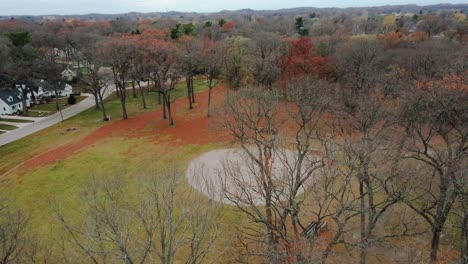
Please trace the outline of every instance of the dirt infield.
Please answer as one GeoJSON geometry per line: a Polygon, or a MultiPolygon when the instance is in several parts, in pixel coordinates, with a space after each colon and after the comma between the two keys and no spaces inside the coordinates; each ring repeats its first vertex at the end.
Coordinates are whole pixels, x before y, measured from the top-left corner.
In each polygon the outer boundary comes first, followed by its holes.
{"type": "MultiPolygon", "coordinates": [[[[186,174],[189,184],[194,188],[212,199],[229,204],[253,204],[258,205],[264,203],[262,183],[259,179],[260,175],[256,165],[243,149],[219,149],[204,153],[191,161],[186,172],[186,174]]],[[[288,150],[281,150],[274,154],[271,160],[272,172],[272,180],[275,185],[277,200],[283,200],[288,196],[291,179],[291,175],[296,175],[287,168],[292,168],[296,161],[296,155],[294,151],[288,150]]],[[[316,178],[315,175],[304,182],[304,189],[316,178]]],[[[311,156],[309,162],[313,162],[317,159],[311,156]]],[[[253,148],[249,151],[255,155],[255,151],[253,148]]],[[[305,192],[302,188],[299,193],[305,192]]]]}

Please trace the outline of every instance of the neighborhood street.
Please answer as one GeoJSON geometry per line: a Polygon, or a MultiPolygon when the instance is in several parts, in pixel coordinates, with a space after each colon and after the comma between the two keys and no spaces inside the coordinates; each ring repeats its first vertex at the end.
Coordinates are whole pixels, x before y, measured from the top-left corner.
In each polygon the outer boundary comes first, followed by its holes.
{"type": "MultiPolygon", "coordinates": [[[[0,135],[0,146],[2,146],[19,139],[41,130],[53,125],[61,122],[61,118],[59,112],[52,115],[44,118],[42,118],[35,122],[18,128],[10,132],[0,135]]],[[[77,114],[94,106],[95,102],[94,97],[90,94],[82,94],[88,96],[88,97],[77,104],[69,107],[63,110],[62,112],[64,120],[69,118],[77,114]]]]}
{"type": "MultiPolygon", "coordinates": [[[[61,118],[59,112],[52,115],[41,119],[34,118],[35,122],[26,125],[22,125],[14,124],[19,127],[14,130],[4,134],[0,134],[0,146],[2,146],[17,140],[53,125],[61,122],[61,118]]],[[[62,111],[63,117],[64,120],[74,116],[94,106],[95,102],[94,98],[92,94],[81,94],[88,96],[88,97],[77,104],[67,108],[62,111]]],[[[111,94],[116,90],[114,84],[109,84],[107,88],[104,93],[103,99],[107,98],[111,94]]],[[[146,86],[149,84],[146,82],[141,82],[142,87],[146,86]]],[[[130,86],[127,90],[131,89],[130,86]]]]}

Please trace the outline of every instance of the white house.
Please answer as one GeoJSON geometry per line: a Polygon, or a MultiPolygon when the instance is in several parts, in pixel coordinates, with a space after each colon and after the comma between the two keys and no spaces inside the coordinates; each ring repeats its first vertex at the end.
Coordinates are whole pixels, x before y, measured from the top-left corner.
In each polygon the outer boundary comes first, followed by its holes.
{"type": "MultiPolygon", "coordinates": [[[[58,97],[67,97],[73,93],[72,88],[73,87],[68,84],[61,84],[60,87],[57,88],[57,91],[58,97]]],[[[54,88],[49,90],[47,90],[44,92],[44,96],[49,96],[54,97],[56,96],[54,88]]]]}
{"type": "Polygon", "coordinates": [[[22,111],[22,101],[21,92],[15,89],[0,89],[0,115],[10,115],[22,111]]]}
{"type": "MultiPolygon", "coordinates": [[[[39,93],[39,89],[42,93],[41,96],[51,97],[55,97],[55,89],[46,81],[42,80],[35,82],[35,86],[38,87],[38,95],[39,93]]],[[[58,87],[57,88],[57,93],[59,97],[66,97],[73,93],[72,88],[73,87],[68,84],[64,83],[60,83],[58,87]]]]}
{"type": "Polygon", "coordinates": [[[77,76],[77,73],[74,71],[70,69],[65,69],[62,73],[62,77],[64,77],[67,81],[71,81],[73,78],[77,76]]]}

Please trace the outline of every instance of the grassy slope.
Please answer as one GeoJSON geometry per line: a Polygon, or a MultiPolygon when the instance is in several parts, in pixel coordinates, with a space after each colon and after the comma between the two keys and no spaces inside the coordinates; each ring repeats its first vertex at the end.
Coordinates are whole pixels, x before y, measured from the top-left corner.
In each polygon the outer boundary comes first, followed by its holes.
{"type": "MultiPolygon", "coordinates": [[[[149,138],[126,138],[112,137],[98,143],[54,164],[37,168],[27,171],[14,170],[5,175],[0,177],[0,193],[8,197],[14,207],[24,210],[30,215],[32,231],[48,241],[52,242],[59,235],[61,228],[55,218],[51,205],[58,203],[65,216],[73,222],[78,221],[83,218],[83,193],[95,178],[118,176],[122,178],[128,186],[134,186],[139,176],[161,169],[162,165],[167,163],[180,169],[182,174],[191,159],[206,151],[220,147],[219,144],[171,146],[167,141],[167,137],[161,142],[149,142],[149,138]]],[[[79,140],[102,125],[100,112],[94,109],[90,109],[60,124],[56,125],[23,139],[0,148],[0,155],[4,161],[1,168],[2,174],[19,163],[56,146],[79,140]],[[64,136],[63,131],[70,126],[79,128],[78,132],[64,136]],[[35,144],[36,148],[31,148],[29,144],[35,144]]],[[[157,103],[157,96],[151,92],[147,97],[149,110],[142,110],[141,99],[128,97],[128,110],[130,116],[135,116],[141,113],[160,107],[157,103]]],[[[120,103],[117,97],[111,96],[106,104],[107,110],[115,119],[121,114],[120,103]]],[[[233,223],[239,220],[232,211],[228,209],[225,214],[223,232],[233,228],[233,223]]],[[[185,84],[180,84],[174,92],[174,97],[180,97],[186,95],[185,84]]],[[[201,91],[205,88],[201,81],[197,81],[195,85],[196,91],[201,91]]],[[[184,192],[191,188],[184,182],[180,187],[180,191],[184,192]]]]}
{"type": "Polygon", "coordinates": [[[23,119],[18,119],[4,118],[0,118],[0,122],[3,121],[7,122],[20,123],[32,123],[35,121],[31,120],[23,119]]]}
{"type": "Polygon", "coordinates": [[[12,125],[2,124],[0,122],[0,129],[3,130],[13,130],[17,128],[17,127],[12,125]]]}
{"type": "MultiPolygon", "coordinates": [[[[161,155],[158,151],[168,151],[166,147],[161,147],[150,144],[143,139],[132,139],[110,138],[94,146],[55,164],[25,172],[20,172],[14,169],[18,165],[31,158],[60,145],[77,142],[90,133],[105,124],[101,120],[101,111],[91,108],[72,118],[19,140],[0,147],[0,155],[2,159],[0,166],[0,191],[16,199],[21,206],[43,219],[48,198],[57,197],[65,201],[73,201],[76,197],[77,191],[83,183],[90,179],[91,175],[107,174],[111,175],[120,171],[118,164],[122,164],[126,159],[129,168],[128,175],[135,173],[135,169],[140,169],[144,164],[153,163],[151,156],[160,157],[161,155]],[[71,127],[78,128],[74,133],[66,133],[65,130],[71,127]],[[130,148],[137,150],[133,156],[126,155],[130,148]]],[[[157,103],[157,97],[155,93],[150,93],[146,98],[149,110],[142,109],[141,97],[136,98],[128,97],[127,110],[130,117],[146,112],[151,111],[161,106],[157,103]]],[[[113,120],[119,119],[121,112],[120,100],[113,94],[107,99],[106,110],[113,120]]],[[[174,155],[185,164],[191,157],[192,146],[183,146],[182,150],[184,155],[174,155]]],[[[180,83],[173,92],[173,98],[179,98],[186,94],[185,83],[180,83]]],[[[195,91],[201,91],[207,88],[201,81],[195,81],[195,91]]]]}
{"type": "MultiPolygon", "coordinates": [[[[54,100],[51,101],[51,102],[44,104],[35,105],[35,106],[31,108],[31,110],[40,111],[46,111],[55,112],[56,110],[56,104],[54,100]]],[[[69,97],[62,97],[64,98],[59,98],[59,104],[62,110],[70,106],[67,102],[68,98],[69,97]]],[[[77,103],[85,99],[87,97],[85,96],[75,96],[76,100],[76,104],[77,103]]]]}
{"type": "MultiPolygon", "coordinates": [[[[0,176],[17,165],[39,154],[64,144],[78,141],[91,132],[103,125],[101,112],[93,108],[91,108],[63,122],[43,130],[12,143],[0,147],[0,156],[3,160],[0,164],[0,176]],[[72,136],[64,132],[67,128],[74,127],[78,129],[72,136]],[[35,146],[33,149],[29,146],[35,146]]],[[[127,97],[127,110],[130,117],[146,112],[151,111],[160,106],[157,102],[157,94],[151,93],[146,96],[148,109],[143,109],[140,97],[134,98],[130,96],[127,97]]],[[[121,115],[121,107],[120,102],[114,94],[106,100],[106,108],[107,114],[111,116],[112,120],[118,119],[121,115]]],[[[186,95],[186,88],[185,83],[179,83],[173,93],[172,98],[179,98],[186,95]]],[[[201,80],[195,81],[195,91],[201,91],[206,89],[201,80]]]]}

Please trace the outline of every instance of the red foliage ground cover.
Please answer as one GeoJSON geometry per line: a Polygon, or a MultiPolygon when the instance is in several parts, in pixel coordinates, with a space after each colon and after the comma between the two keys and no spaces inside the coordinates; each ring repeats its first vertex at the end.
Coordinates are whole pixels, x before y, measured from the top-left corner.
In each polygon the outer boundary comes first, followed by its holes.
{"type": "MultiPolygon", "coordinates": [[[[133,138],[150,137],[152,142],[158,141],[163,137],[179,144],[205,144],[218,141],[224,138],[211,129],[209,125],[210,119],[206,117],[208,92],[207,91],[202,93],[198,93],[196,97],[197,103],[194,109],[188,111],[188,105],[187,98],[182,98],[172,104],[176,127],[169,127],[168,121],[162,119],[162,108],[125,120],[118,120],[105,125],[91,133],[78,142],[61,146],[41,154],[23,163],[19,169],[30,169],[55,163],[72,155],[87,147],[107,138],[114,137],[133,138]]],[[[222,99],[223,87],[213,89],[212,101],[216,102],[222,99]]]]}

